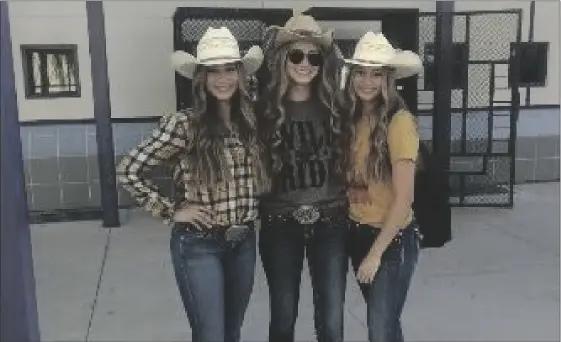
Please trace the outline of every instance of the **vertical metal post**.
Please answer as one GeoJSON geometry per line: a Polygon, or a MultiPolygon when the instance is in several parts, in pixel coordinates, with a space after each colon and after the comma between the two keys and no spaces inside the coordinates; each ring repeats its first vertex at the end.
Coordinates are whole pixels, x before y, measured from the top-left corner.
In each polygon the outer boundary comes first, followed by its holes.
{"type": "Polygon", "coordinates": [[[101,193],[102,219],[104,227],[120,227],[119,217],[114,150],[111,117],[110,90],[107,63],[105,30],[103,6],[102,1],[87,1],[86,6],[92,79],[94,107],[94,114],[96,125],[96,132],[101,193]]]}
{"type": "MultiPolygon", "coordinates": [[[[511,94],[511,100],[510,131],[509,142],[510,168],[509,191],[509,207],[514,207],[514,186],[516,178],[516,167],[515,169],[516,153],[517,127],[520,110],[520,100],[519,81],[520,77],[521,49],[522,12],[518,12],[518,19],[516,35],[516,44],[511,44],[510,59],[510,75],[509,75],[511,94]]],[[[527,101],[529,101],[529,93],[527,90],[527,101]]]]}
{"type": "MultiPolygon", "coordinates": [[[[454,1],[436,1],[435,62],[434,108],[433,123],[433,151],[436,162],[441,170],[446,173],[450,172],[451,127],[451,100],[452,78],[454,58],[453,57],[453,29],[454,1]]],[[[449,205],[447,216],[451,216],[449,205]]],[[[444,215],[444,213],[439,213],[439,215],[444,215]]]]}
{"type": "Polygon", "coordinates": [[[437,1],[436,10],[435,60],[435,73],[433,131],[434,152],[440,166],[445,171],[449,171],[450,165],[451,125],[451,97],[453,62],[453,23],[454,1],[437,1]]]}
{"type": "MultiPolygon", "coordinates": [[[[536,4],[535,1],[530,1],[529,21],[528,42],[533,42],[534,40],[535,7],[536,4]]],[[[527,85],[526,89],[525,104],[526,106],[530,106],[531,102],[531,87],[527,85]]]]}
{"type": "Polygon", "coordinates": [[[24,179],[22,152],[14,73],[10,27],[7,1],[0,1],[0,70],[0,119],[1,159],[0,182],[1,192],[0,203],[1,209],[0,244],[1,262],[0,317],[0,341],[13,342],[34,342],[40,340],[38,321],[33,263],[24,179]]]}
{"type": "Polygon", "coordinates": [[[529,23],[528,42],[533,42],[534,38],[534,33],[535,13],[535,8],[536,2],[534,1],[530,1],[529,23]]]}

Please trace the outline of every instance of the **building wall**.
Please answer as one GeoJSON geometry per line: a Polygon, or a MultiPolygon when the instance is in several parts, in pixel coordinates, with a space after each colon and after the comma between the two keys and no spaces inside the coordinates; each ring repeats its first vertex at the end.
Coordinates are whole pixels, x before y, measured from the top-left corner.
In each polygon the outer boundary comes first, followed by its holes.
{"type": "MultiPolygon", "coordinates": [[[[112,117],[119,118],[153,117],[174,109],[175,105],[174,75],[169,62],[169,55],[173,49],[173,24],[171,19],[175,8],[179,6],[250,7],[265,8],[296,8],[303,9],[315,5],[318,1],[300,0],[226,0],[198,1],[151,1],[104,2],[106,28],[108,63],[111,85],[112,117]]],[[[37,43],[72,43],[78,45],[80,77],[82,89],[82,97],[68,99],[28,100],[23,96],[18,96],[21,121],[82,119],[92,118],[91,75],[88,48],[87,24],[84,2],[49,1],[10,2],[10,11],[13,36],[16,82],[19,94],[24,94],[20,44],[37,43]]],[[[536,2],[536,16],[533,40],[550,42],[547,87],[531,89],[531,105],[559,104],[559,2],[542,0],[536,2]]],[[[529,18],[529,1],[456,1],[456,11],[492,10],[519,8],[523,9],[522,32],[522,41],[528,40],[529,18]]],[[[435,1],[385,1],[355,0],[344,4],[349,7],[418,8],[423,12],[435,12],[435,1]]],[[[340,22],[330,22],[337,35],[350,36],[360,35],[366,26],[377,27],[376,23],[357,23],[343,26],[340,22]]],[[[329,7],[341,6],[337,0],[322,0],[322,6],[329,7]]],[[[521,103],[525,104],[525,91],[523,89],[521,103]]]]}
{"type": "Polygon", "coordinates": [[[13,51],[13,55],[20,121],[88,119],[93,117],[93,105],[90,62],[88,44],[88,34],[86,16],[85,2],[51,1],[26,1],[24,2],[10,2],[9,6],[13,51]],[[43,99],[26,99],[24,86],[21,48],[21,44],[78,44],[78,57],[79,73],[81,84],[81,97],[77,98],[43,99]]]}
{"type": "MultiPolygon", "coordinates": [[[[536,2],[535,11],[534,34],[534,41],[539,42],[549,42],[548,65],[548,75],[546,88],[535,88],[531,89],[531,93],[530,104],[559,104],[560,84],[560,35],[561,29],[560,25],[561,3],[557,1],[548,1],[542,0],[536,2]]],[[[530,21],[526,19],[523,23],[523,28],[530,21]]]]}
{"type": "MultiPolygon", "coordinates": [[[[88,120],[93,118],[93,102],[85,2],[51,1],[28,1],[24,2],[10,2],[9,7],[17,97],[20,120],[23,124],[40,120],[88,120]],[[78,65],[81,88],[81,98],[26,99],[24,86],[21,44],[77,44],[78,65]]],[[[43,125],[23,126],[21,131],[27,193],[29,209],[68,209],[86,207],[99,207],[99,183],[94,181],[97,177],[95,130],[94,124],[87,125],[77,122],[69,125],[43,125]]]]}
{"type": "MultiPolygon", "coordinates": [[[[29,205],[31,210],[51,210],[81,208],[99,208],[100,203],[95,126],[93,122],[93,105],[85,2],[49,1],[28,1],[9,3],[20,120],[23,126],[21,131],[24,153],[29,205]],[[67,99],[26,100],[24,91],[20,44],[77,44],[82,97],[67,99]],[[59,123],[42,123],[41,120],[55,120],[59,123]]],[[[104,1],[108,64],[116,159],[147,136],[161,114],[175,109],[174,73],[170,65],[170,55],[173,50],[173,16],[175,8],[181,6],[263,8],[293,8],[301,10],[317,5],[319,1],[299,0],[219,0],[205,1],[104,1]]],[[[559,107],[542,109],[530,108],[521,110],[518,128],[516,169],[517,181],[559,180],[559,107]]],[[[537,1],[534,40],[550,42],[547,87],[531,89],[531,105],[559,105],[559,2],[537,1]]],[[[456,11],[491,10],[518,8],[523,9],[522,40],[528,40],[529,16],[529,2],[515,1],[455,1],[456,11]]],[[[436,10],[434,1],[387,1],[355,0],[344,3],[345,7],[419,8],[421,12],[432,12],[436,10]]],[[[338,37],[358,37],[367,29],[379,29],[379,22],[360,22],[354,23],[330,22],[325,24],[335,29],[338,37]]],[[[428,138],[430,134],[430,120],[421,119],[421,135],[428,138]]],[[[342,6],[340,1],[322,0],[321,5],[327,7],[342,6]]],[[[123,205],[130,204],[130,199],[121,192],[119,201],[123,205]]],[[[472,115],[474,122],[478,122],[477,115],[472,115]]],[[[525,88],[520,94],[525,97],[525,88]]]]}

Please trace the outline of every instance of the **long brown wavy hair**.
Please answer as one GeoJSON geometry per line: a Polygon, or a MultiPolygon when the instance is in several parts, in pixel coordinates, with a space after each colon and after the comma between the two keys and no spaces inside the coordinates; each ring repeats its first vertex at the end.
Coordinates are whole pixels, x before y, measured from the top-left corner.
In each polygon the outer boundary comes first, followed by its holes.
{"type": "MultiPolygon", "coordinates": [[[[206,82],[208,69],[203,66],[198,66],[193,79],[193,107],[189,110],[190,124],[193,128],[194,145],[190,155],[194,168],[196,179],[204,184],[214,187],[220,183],[232,180],[233,176],[227,166],[224,150],[225,146],[223,136],[228,133],[227,129],[219,115],[218,106],[218,100],[206,89],[206,82]]],[[[256,117],[251,98],[247,90],[247,78],[243,67],[238,62],[239,80],[238,88],[231,99],[231,124],[238,129],[239,138],[245,149],[246,155],[251,161],[253,170],[256,175],[257,192],[261,193],[268,190],[271,182],[265,169],[264,155],[265,151],[263,144],[258,139],[256,117]]]]}
{"type": "MultiPolygon", "coordinates": [[[[261,103],[264,119],[263,125],[260,129],[266,142],[270,154],[269,167],[272,172],[278,172],[282,167],[282,161],[283,149],[281,129],[286,120],[284,101],[286,100],[290,83],[289,76],[286,70],[287,54],[292,44],[287,44],[278,48],[272,55],[270,63],[270,78],[263,97],[265,102],[261,103]]],[[[319,48],[323,59],[319,72],[312,82],[312,96],[320,101],[329,111],[330,129],[327,138],[328,146],[332,146],[333,157],[332,161],[336,171],[342,171],[336,160],[342,155],[341,140],[341,118],[339,112],[339,104],[337,100],[338,69],[340,62],[334,48],[319,48]]]]}
{"type": "Polygon", "coordinates": [[[355,158],[352,145],[356,138],[356,125],[365,115],[363,111],[364,105],[355,92],[352,80],[355,76],[356,67],[351,67],[348,78],[345,83],[345,89],[342,94],[345,111],[348,115],[344,121],[342,130],[344,139],[343,163],[348,184],[357,187],[364,187],[372,180],[387,181],[391,176],[391,165],[387,142],[388,134],[388,125],[394,114],[401,110],[407,109],[404,101],[397,89],[393,72],[386,68],[382,69],[383,77],[381,90],[375,99],[373,111],[367,114],[373,122],[374,129],[369,134],[370,149],[367,155],[366,170],[357,170],[355,158]]]}

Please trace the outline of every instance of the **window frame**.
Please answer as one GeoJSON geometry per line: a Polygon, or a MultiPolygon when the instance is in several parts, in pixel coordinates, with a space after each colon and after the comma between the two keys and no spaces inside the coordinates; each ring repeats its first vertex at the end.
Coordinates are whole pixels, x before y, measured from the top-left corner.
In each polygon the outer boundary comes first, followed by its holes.
{"type": "MultiPolygon", "coordinates": [[[[511,51],[517,50],[520,55],[519,58],[518,83],[518,87],[547,87],[548,67],[550,44],[550,42],[525,42],[511,43],[511,51]],[[538,67],[537,82],[525,82],[522,78],[522,68],[527,64],[534,64],[538,67]],[[523,60],[524,55],[523,50],[529,47],[536,47],[538,50],[543,47],[544,54],[535,58],[541,57],[541,59],[537,61],[532,61],[535,63],[528,63],[523,60]]],[[[512,69],[513,65],[512,61],[509,61],[509,86],[510,88],[513,70],[512,69]]]]}
{"type": "Polygon", "coordinates": [[[23,74],[23,81],[26,99],[66,98],[76,98],[81,97],[81,86],[77,44],[23,44],[20,46],[23,74]],[[58,55],[67,55],[67,58],[72,58],[73,60],[76,84],[75,83],[76,90],[53,92],[49,91],[50,86],[46,68],[40,67],[41,78],[47,80],[41,86],[41,91],[38,95],[34,90],[35,86],[32,71],[29,64],[29,56],[36,52],[40,54],[41,62],[42,67],[46,61],[47,54],[58,55]]]}

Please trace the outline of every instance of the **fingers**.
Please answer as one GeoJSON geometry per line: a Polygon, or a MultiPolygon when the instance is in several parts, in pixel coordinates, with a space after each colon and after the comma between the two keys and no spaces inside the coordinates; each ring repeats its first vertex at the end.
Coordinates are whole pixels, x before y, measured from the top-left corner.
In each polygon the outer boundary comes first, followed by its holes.
{"type": "Polygon", "coordinates": [[[364,284],[368,284],[372,283],[372,279],[367,275],[362,275],[357,279],[360,283],[364,284]]]}
{"type": "Polygon", "coordinates": [[[357,273],[357,279],[360,283],[367,284],[371,283],[373,282],[376,271],[375,269],[365,268],[367,267],[361,267],[357,273]]]}
{"type": "Polygon", "coordinates": [[[194,214],[193,218],[197,223],[203,227],[209,229],[213,227],[214,221],[213,222],[211,211],[205,208],[200,207],[200,208],[195,209],[197,210],[194,214]]]}
{"type": "Polygon", "coordinates": [[[209,216],[213,216],[214,213],[213,210],[207,207],[201,206],[194,206],[195,209],[209,216]]]}
{"type": "Polygon", "coordinates": [[[213,224],[212,221],[209,216],[208,216],[204,214],[200,214],[193,217],[193,221],[196,222],[200,229],[203,228],[209,229],[212,228],[213,224]]]}
{"type": "Polygon", "coordinates": [[[361,272],[357,274],[357,279],[360,283],[365,284],[367,283],[366,277],[363,272],[361,272]]]}
{"type": "Polygon", "coordinates": [[[207,207],[201,205],[197,205],[188,203],[186,203],[180,206],[180,210],[185,211],[200,211],[205,213],[208,215],[213,216],[214,213],[213,210],[207,207]]]}
{"type": "Polygon", "coordinates": [[[198,205],[186,205],[181,208],[178,216],[178,220],[183,222],[190,223],[198,230],[208,229],[212,228],[215,223],[213,219],[214,215],[212,210],[202,206],[198,205]]]}

